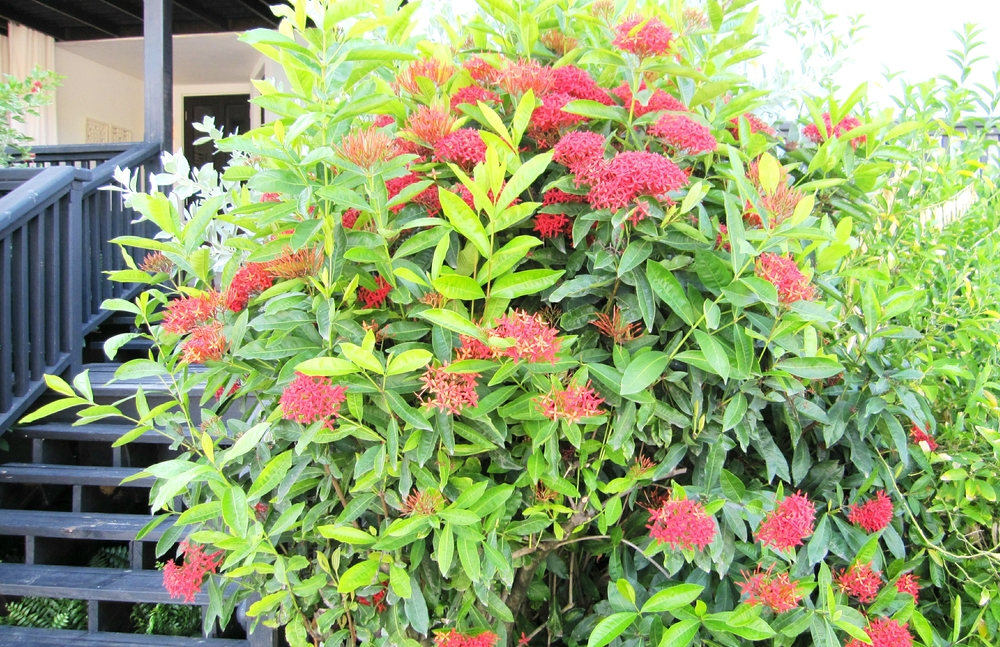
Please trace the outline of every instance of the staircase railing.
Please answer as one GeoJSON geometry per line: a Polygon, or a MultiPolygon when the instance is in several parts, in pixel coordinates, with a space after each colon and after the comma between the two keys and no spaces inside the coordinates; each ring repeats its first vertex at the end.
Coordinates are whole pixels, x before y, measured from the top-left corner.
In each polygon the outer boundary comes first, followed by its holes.
{"type": "Polygon", "coordinates": [[[50,166],[0,170],[0,219],[0,430],[7,428],[45,391],[44,374],[76,373],[82,360],[83,336],[98,326],[109,314],[99,309],[105,298],[130,298],[140,287],[110,283],[103,272],[124,269],[124,260],[108,240],[126,234],[149,235],[149,222],[132,224],[134,213],[122,205],[119,195],[99,189],[111,183],[115,167],[141,169],[140,182],[145,182],[160,153],[158,144],[133,144],[93,168],[88,166],[110,151],[67,151],[66,160],[59,166],[54,146],[37,149],[35,160],[50,166]]]}

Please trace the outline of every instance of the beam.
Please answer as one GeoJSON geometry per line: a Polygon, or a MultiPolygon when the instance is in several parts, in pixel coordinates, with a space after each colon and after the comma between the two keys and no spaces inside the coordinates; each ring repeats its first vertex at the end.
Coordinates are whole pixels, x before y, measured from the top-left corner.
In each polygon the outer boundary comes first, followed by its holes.
{"type": "Polygon", "coordinates": [[[120,37],[118,33],[101,26],[101,23],[106,21],[76,9],[69,9],[65,10],[57,6],[51,5],[51,0],[47,1],[39,0],[31,0],[29,1],[49,11],[59,14],[73,21],[114,38],[120,37]]]}
{"type": "Polygon", "coordinates": [[[174,0],[174,4],[180,7],[190,14],[214,27],[219,31],[228,31],[225,20],[212,12],[206,11],[196,3],[186,0],[174,0]]]}
{"type": "Polygon", "coordinates": [[[129,7],[123,5],[123,3],[118,0],[95,0],[96,2],[112,8],[128,16],[141,22],[143,19],[142,13],[129,7]]]}
{"type": "Polygon", "coordinates": [[[11,6],[12,3],[0,0],[0,19],[10,22],[14,22],[44,33],[61,41],[63,34],[63,30],[58,26],[48,21],[24,14],[18,9],[11,6]]]}
{"type": "Polygon", "coordinates": [[[144,0],[144,101],[145,141],[160,143],[161,150],[172,151],[173,147],[173,68],[172,31],[172,0],[144,0]]]}
{"type": "Polygon", "coordinates": [[[242,5],[269,24],[275,27],[278,23],[276,16],[269,9],[264,9],[258,0],[236,0],[242,5]]]}

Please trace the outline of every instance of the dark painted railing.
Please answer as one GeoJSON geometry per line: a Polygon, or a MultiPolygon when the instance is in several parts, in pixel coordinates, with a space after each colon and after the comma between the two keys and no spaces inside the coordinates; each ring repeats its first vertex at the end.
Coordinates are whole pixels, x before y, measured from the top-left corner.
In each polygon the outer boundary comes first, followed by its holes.
{"type": "MultiPolygon", "coordinates": [[[[93,169],[136,146],[136,143],[100,143],[98,144],[86,144],[43,146],[36,146],[31,149],[31,158],[25,162],[28,166],[35,167],[61,166],[65,165],[88,169],[93,169]]],[[[12,149],[8,152],[17,154],[12,149]]]]}
{"type": "MultiPolygon", "coordinates": [[[[148,177],[147,168],[158,161],[159,147],[155,144],[134,144],[92,169],[76,167],[81,151],[68,150],[66,164],[55,164],[59,147],[36,148],[36,160],[44,158],[47,168],[0,169],[0,190],[7,191],[0,200],[0,430],[17,420],[45,389],[43,374],[75,374],[81,362],[84,335],[99,325],[110,314],[99,309],[105,298],[130,298],[139,288],[109,282],[103,272],[125,268],[124,260],[108,241],[123,234],[149,235],[149,222],[133,224],[134,212],[123,207],[119,194],[99,189],[111,183],[115,167],[139,169],[140,183],[148,177]]],[[[96,150],[89,151],[90,159],[96,159],[96,150]]]]}

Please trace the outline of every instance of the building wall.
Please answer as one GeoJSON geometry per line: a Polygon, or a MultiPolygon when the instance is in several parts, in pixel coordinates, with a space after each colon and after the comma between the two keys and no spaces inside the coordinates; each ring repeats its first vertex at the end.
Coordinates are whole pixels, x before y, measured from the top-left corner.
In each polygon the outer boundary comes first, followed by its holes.
{"type": "MultiPolygon", "coordinates": [[[[244,83],[210,84],[200,85],[175,85],[173,91],[173,111],[174,115],[173,124],[173,149],[175,153],[183,148],[184,127],[185,123],[183,108],[185,96],[227,95],[244,94],[251,94],[253,87],[249,80],[244,83]]],[[[255,109],[251,105],[251,110],[255,109]]]]}
{"type": "Polygon", "coordinates": [[[144,92],[143,81],[75,54],[61,49],[56,46],[56,72],[65,77],[56,92],[58,144],[81,144],[86,142],[86,118],[131,130],[132,141],[142,141],[144,128],[143,115],[144,92]]]}

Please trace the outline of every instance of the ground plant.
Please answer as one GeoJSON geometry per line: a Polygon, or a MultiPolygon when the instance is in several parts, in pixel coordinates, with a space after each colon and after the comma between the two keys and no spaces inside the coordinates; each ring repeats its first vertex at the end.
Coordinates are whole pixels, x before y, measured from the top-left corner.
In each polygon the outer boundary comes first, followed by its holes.
{"type": "Polygon", "coordinates": [[[137,335],[155,342],[150,357],[122,364],[117,378],[159,383],[114,406],[94,404],[86,373],[69,383],[48,378],[61,398],[32,417],[78,406],[82,423],[124,416],[136,425],[120,444],[153,430],[171,437],[182,455],[149,468],[156,525],[173,518],[157,547],[161,555],[183,539],[163,573],[170,594],[189,599],[206,586],[210,602],[206,623],[227,622],[238,603],[260,622],[282,627],[290,645],[627,645],[932,646],[976,639],[979,629],[940,611],[947,598],[928,600],[930,564],[943,559],[933,513],[913,486],[930,468],[938,425],[917,369],[892,349],[922,333],[900,322],[917,304],[921,291],[886,280],[863,260],[865,238],[878,221],[880,201],[904,161],[897,141],[926,124],[863,110],[864,88],[821,100],[803,96],[806,117],[787,140],[754,112],[768,99],[737,73],[756,54],[758,11],[750,2],[662,3],[483,1],[473,20],[445,26],[449,43],[413,37],[413,5],[301,0],[279,8],[280,29],[250,31],[241,38],[284,66],[290,88],[257,81],[258,103],[279,119],[229,139],[202,127],[235,160],[221,177],[168,156],[161,192],[141,193],[122,175],[122,198],[162,230],[155,239],[118,239],[132,268],[110,278],[149,286],[134,302],[108,301],[105,307],[134,315],[138,331],[108,341],[108,355],[137,335]]]}

